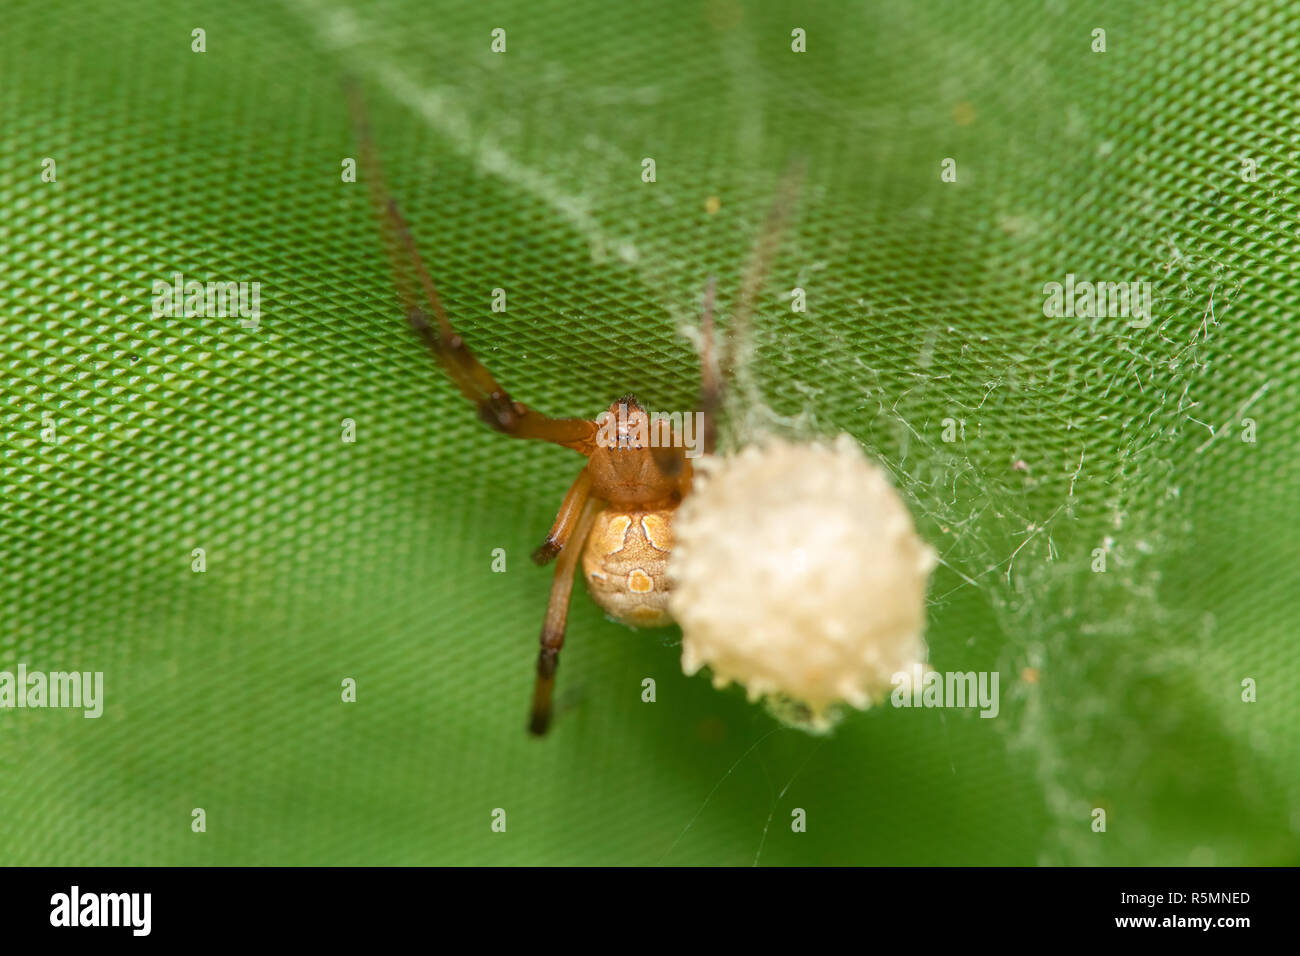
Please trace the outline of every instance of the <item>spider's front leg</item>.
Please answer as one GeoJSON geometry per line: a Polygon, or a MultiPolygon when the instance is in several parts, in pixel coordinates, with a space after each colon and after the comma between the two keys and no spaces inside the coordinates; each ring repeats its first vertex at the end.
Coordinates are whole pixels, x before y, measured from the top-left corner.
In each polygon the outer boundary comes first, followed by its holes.
{"type": "Polygon", "coordinates": [[[470,350],[448,320],[430,276],[421,259],[409,229],[394,200],[389,199],[387,207],[387,218],[398,247],[405,252],[405,264],[415,272],[434,317],[432,322],[428,311],[416,304],[400,277],[403,263],[399,257],[394,268],[408,321],[464,396],[476,405],[480,419],[496,430],[513,437],[538,439],[562,445],[589,456],[594,449],[597,427],[592,421],[572,418],[552,418],[514,400],[470,350]]]}
{"type": "MultiPolygon", "coordinates": [[[[543,543],[531,553],[531,560],[540,566],[547,564],[557,556],[571,538],[589,496],[591,484],[591,475],[585,467],[580,473],[566,494],[551,529],[543,543]]],[[[577,541],[577,546],[581,546],[581,541],[577,541]]]]}
{"type": "Polygon", "coordinates": [[[714,353],[714,309],[716,285],[716,277],[710,277],[705,291],[700,320],[701,344],[700,350],[701,366],[701,386],[700,403],[703,416],[703,431],[702,442],[704,454],[711,455],[715,453],[717,441],[717,421],[723,401],[723,385],[714,353]]]}
{"type": "Polygon", "coordinates": [[[714,317],[716,278],[710,277],[705,291],[700,317],[701,348],[701,382],[700,403],[703,416],[703,452],[708,455],[715,454],[718,434],[717,422],[724,401],[727,377],[733,374],[749,331],[749,323],[771,264],[776,255],[797,199],[804,173],[803,163],[798,161],[791,164],[783,175],[779,189],[745,267],[739,292],[732,306],[731,323],[725,341],[725,349],[715,349],[715,326],[714,317]]]}
{"type": "Polygon", "coordinates": [[[479,417],[491,427],[509,436],[554,442],[589,456],[595,448],[596,424],[588,420],[550,417],[514,400],[470,350],[449,321],[434,282],[421,257],[409,227],[396,202],[388,193],[377,151],[371,138],[369,121],[358,89],[348,86],[353,119],[361,149],[362,166],[405,317],[461,393],[477,406],[479,417]]]}
{"type": "MultiPolygon", "coordinates": [[[[540,636],[540,648],[537,664],[537,673],[529,729],[531,733],[539,736],[546,733],[551,715],[551,705],[559,654],[564,642],[568,610],[575,572],[582,553],[582,547],[595,518],[604,506],[603,502],[587,497],[585,486],[582,492],[583,501],[576,511],[576,518],[565,523],[560,532],[563,538],[559,543],[558,558],[546,614],[540,636]]],[[[571,503],[567,496],[557,521],[558,528],[571,503]]]]}

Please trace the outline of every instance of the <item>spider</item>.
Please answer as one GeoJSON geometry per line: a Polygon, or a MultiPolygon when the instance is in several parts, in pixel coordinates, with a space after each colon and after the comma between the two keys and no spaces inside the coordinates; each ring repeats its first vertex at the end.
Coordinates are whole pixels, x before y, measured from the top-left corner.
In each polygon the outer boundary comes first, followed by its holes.
{"type": "MultiPolygon", "coordinates": [[[[451,324],[403,215],[385,187],[365,112],[355,88],[350,88],[353,116],[362,150],[362,159],[406,320],[459,391],[476,406],[480,420],[507,436],[551,442],[571,449],[588,459],[564,497],[550,531],[531,557],[539,566],[555,561],[554,577],[543,623],[528,730],[544,736],[550,723],[554,688],[573,582],[580,562],[591,598],[613,619],[639,628],[670,626],[668,564],[673,544],[672,520],[679,504],[690,493],[694,470],[681,435],[673,430],[668,440],[642,441],[652,424],[643,406],[630,394],[613,401],[606,412],[618,421],[617,441],[601,441],[603,419],[553,418],[515,400],[474,355],[451,324]]],[[[716,362],[713,343],[715,279],[707,281],[700,312],[702,452],[715,454],[718,416],[725,391],[720,366],[734,364],[736,344],[751,314],[769,264],[777,249],[802,169],[793,165],[784,179],[746,268],[733,314],[728,363],[716,362]]]]}

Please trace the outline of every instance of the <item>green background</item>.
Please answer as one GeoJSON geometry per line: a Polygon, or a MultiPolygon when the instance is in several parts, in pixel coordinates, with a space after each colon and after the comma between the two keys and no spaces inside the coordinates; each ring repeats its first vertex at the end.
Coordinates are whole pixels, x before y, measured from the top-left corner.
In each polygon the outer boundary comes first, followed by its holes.
{"type": "Polygon", "coordinates": [[[22,864],[1036,864],[1300,863],[1300,685],[1293,606],[1300,582],[1296,146],[1300,5],[1281,3],[632,3],[66,2],[6,0],[0,47],[0,359],[4,368],[0,540],[0,669],[104,671],[106,712],[0,710],[0,862],[22,864]],[[852,715],[826,740],[779,728],[761,709],[679,671],[679,631],[635,632],[605,620],[579,586],[574,596],[554,733],[541,742],[523,733],[535,648],[551,574],[528,563],[581,460],[564,449],[509,440],[482,427],[402,323],[362,185],[341,182],[341,160],[356,153],[341,78],[363,87],[386,168],[461,332],[517,398],[552,413],[591,415],[628,390],[659,409],[694,408],[698,360],[684,335],[709,274],[726,304],[788,158],[807,158],[804,193],[757,315],[755,376],[766,409],[801,436],[849,431],[888,468],[943,562],[931,585],[928,638],[935,668],[1001,673],[1002,714],[881,709],[852,715]],[[178,269],[189,278],[261,282],[261,328],[248,332],[233,319],[152,317],[151,284],[178,269]],[[1155,322],[1045,318],[1042,286],[1065,278],[1153,282],[1155,322]],[[788,290],[806,288],[808,312],[791,313],[788,290]],[[807,53],[791,53],[791,28],[807,30],[807,53]],[[508,313],[488,308],[495,287],[508,289],[508,313]],[[495,27],[507,29],[507,54],[488,50],[495,27]],[[657,160],[657,183],[641,182],[642,158],[657,160]],[[641,703],[643,678],[657,680],[657,703],[641,703]],[[1107,810],[1107,832],[1091,832],[1093,807],[1107,810]],[[206,833],[190,832],[194,807],[207,811],[206,833]],[[939,178],[943,158],[957,160],[956,183],[939,178]],[[43,158],[56,159],[57,182],[41,182],[43,158]],[[193,28],[206,29],[206,53],[191,52],[193,28]]]}

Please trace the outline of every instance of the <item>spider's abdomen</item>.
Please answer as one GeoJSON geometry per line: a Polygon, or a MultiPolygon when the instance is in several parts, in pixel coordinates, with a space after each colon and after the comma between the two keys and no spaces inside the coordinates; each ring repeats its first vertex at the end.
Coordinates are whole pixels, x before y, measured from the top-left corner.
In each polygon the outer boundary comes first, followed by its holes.
{"type": "Polygon", "coordinates": [[[618,511],[607,509],[598,515],[584,548],[582,563],[589,591],[594,600],[615,620],[637,627],[660,627],[673,623],[668,610],[669,587],[667,577],[667,567],[673,540],[671,522],[674,511],[668,510],[646,511],[618,511]]]}

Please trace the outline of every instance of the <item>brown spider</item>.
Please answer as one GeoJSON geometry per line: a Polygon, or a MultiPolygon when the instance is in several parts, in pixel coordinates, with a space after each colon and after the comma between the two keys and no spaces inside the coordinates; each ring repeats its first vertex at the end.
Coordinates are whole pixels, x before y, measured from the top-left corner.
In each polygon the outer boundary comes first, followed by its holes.
{"type": "MultiPolygon", "coordinates": [[[[651,427],[650,417],[631,394],[611,403],[607,414],[621,417],[615,442],[600,441],[602,422],[576,418],[552,418],[512,399],[451,326],[432,280],[396,202],[388,196],[361,102],[354,88],[351,99],[371,191],[393,267],[405,316],[461,393],[476,405],[481,420],[508,436],[553,442],[579,452],[588,459],[564,498],[549,534],[531,557],[540,566],[558,558],[542,630],[529,730],[542,736],[549,726],[553,690],[575,572],[580,558],[590,595],[610,617],[638,628],[671,625],[667,568],[673,542],[672,522],[677,507],[691,489],[693,470],[683,437],[675,431],[648,443],[640,439],[651,427]],[[412,277],[423,293],[425,306],[417,302],[412,277]]],[[[792,166],[774,204],[745,271],[734,314],[728,367],[776,248],[798,184],[799,170],[792,166]]],[[[713,353],[714,279],[708,281],[701,312],[701,408],[703,420],[702,451],[713,455],[724,386],[713,353]]]]}

